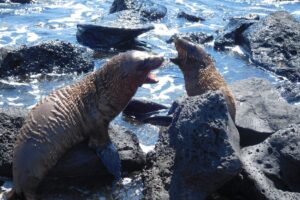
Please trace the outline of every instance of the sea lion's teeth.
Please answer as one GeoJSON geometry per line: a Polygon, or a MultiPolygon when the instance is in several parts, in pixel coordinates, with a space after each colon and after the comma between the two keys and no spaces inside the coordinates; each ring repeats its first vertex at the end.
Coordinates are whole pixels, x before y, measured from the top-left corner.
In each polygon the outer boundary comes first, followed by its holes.
{"type": "Polygon", "coordinates": [[[144,83],[148,83],[151,84],[159,82],[159,81],[156,75],[150,72],[147,76],[144,82],[144,83]]]}

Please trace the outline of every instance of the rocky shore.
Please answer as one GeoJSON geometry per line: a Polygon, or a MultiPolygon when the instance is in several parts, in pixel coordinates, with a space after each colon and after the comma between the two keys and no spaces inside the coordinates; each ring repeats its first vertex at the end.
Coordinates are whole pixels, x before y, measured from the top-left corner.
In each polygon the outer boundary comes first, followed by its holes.
{"type": "MultiPolygon", "coordinates": [[[[133,99],[124,111],[122,115],[133,118],[134,122],[155,124],[161,130],[154,150],[145,155],[135,134],[123,127],[111,123],[109,134],[120,155],[124,177],[134,172],[143,179],[143,199],[159,199],[220,200],[224,199],[249,200],[257,199],[261,200],[300,199],[300,73],[300,23],[289,12],[277,11],[265,16],[252,15],[230,18],[227,26],[215,33],[197,32],[177,33],[164,41],[169,44],[178,38],[184,38],[196,44],[213,43],[214,49],[226,53],[236,46],[240,46],[246,57],[255,66],[280,79],[275,86],[267,80],[256,77],[235,82],[229,85],[235,97],[237,110],[235,122],[231,119],[224,97],[220,91],[210,91],[202,95],[191,97],[184,96],[174,102],[172,108],[149,101],[133,99]]],[[[85,74],[94,70],[94,60],[92,54],[98,50],[109,52],[113,49],[116,52],[136,49],[139,45],[148,46],[138,40],[138,36],[154,29],[153,23],[168,17],[167,7],[155,1],[132,0],[114,0],[108,14],[95,24],[77,24],[76,41],[85,47],[58,40],[42,42],[35,45],[25,45],[17,47],[0,47],[0,78],[4,80],[14,77],[25,82],[31,75],[64,74],[85,74]]],[[[50,172],[40,189],[44,195],[43,199],[59,198],[61,193],[67,194],[65,199],[86,199],[84,192],[79,192],[79,197],[72,189],[65,187],[71,183],[90,188],[100,185],[112,184],[113,178],[106,169],[97,156],[84,141],[73,148],[64,156],[50,172]]],[[[0,109],[0,177],[12,178],[12,158],[15,139],[29,109],[11,107],[0,109]]],[[[192,23],[204,21],[204,17],[180,11],[177,17],[192,23]]],[[[20,1],[20,3],[28,3],[31,1],[20,1]]],[[[0,179],[0,186],[4,183],[0,179]]]]}

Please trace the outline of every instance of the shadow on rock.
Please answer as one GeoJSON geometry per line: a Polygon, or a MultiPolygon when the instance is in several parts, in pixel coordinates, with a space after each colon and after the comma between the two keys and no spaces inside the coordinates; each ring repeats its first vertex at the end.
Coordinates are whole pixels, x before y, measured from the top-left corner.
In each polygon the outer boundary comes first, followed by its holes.
{"type": "Polygon", "coordinates": [[[252,78],[235,82],[230,87],[235,97],[237,110],[235,122],[240,134],[241,140],[241,146],[246,146],[258,144],[277,131],[286,128],[291,124],[296,123],[300,123],[300,107],[288,103],[283,99],[278,91],[267,80],[256,78],[252,78]]]}

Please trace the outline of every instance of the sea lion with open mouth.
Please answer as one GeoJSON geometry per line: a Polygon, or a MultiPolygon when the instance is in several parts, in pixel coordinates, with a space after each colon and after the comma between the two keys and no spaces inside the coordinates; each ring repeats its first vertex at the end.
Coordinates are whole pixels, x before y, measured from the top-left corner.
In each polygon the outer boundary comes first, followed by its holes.
{"type": "Polygon", "coordinates": [[[222,76],[218,71],[215,66],[213,58],[208,54],[198,45],[192,43],[186,40],[180,38],[175,40],[175,46],[178,53],[178,57],[170,59],[172,62],[179,66],[184,76],[186,92],[187,92],[188,96],[194,96],[203,94],[209,90],[219,90],[223,92],[226,101],[228,106],[228,109],[232,119],[235,120],[236,109],[234,97],[232,93],[227,84],[222,76]]]}
{"type": "Polygon", "coordinates": [[[89,146],[94,149],[111,174],[118,180],[121,175],[121,170],[120,159],[117,150],[111,142],[108,133],[108,127],[110,122],[125,108],[129,101],[135,94],[139,86],[145,83],[155,83],[159,80],[150,71],[157,69],[163,62],[163,58],[159,56],[139,51],[130,51],[115,56],[100,69],[74,84],[55,91],[45,98],[33,108],[27,117],[18,137],[15,146],[13,160],[13,189],[5,196],[9,199],[13,199],[16,197],[23,197],[27,200],[33,200],[38,199],[37,193],[37,189],[41,181],[47,173],[70,148],[87,138],[89,139],[89,146]]]}

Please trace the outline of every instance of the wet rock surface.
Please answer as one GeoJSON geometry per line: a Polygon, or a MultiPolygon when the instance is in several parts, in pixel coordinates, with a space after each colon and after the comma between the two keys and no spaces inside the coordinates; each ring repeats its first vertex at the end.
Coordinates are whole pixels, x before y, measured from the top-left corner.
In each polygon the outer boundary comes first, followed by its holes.
{"type": "Polygon", "coordinates": [[[183,18],[187,20],[187,21],[194,22],[204,21],[205,19],[202,17],[190,14],[183,11],[182,11],[178,13],[177,17],[179,18],[183,18]]]}
{"type": "Polygon", "coordinates": [[[224,50],[226,46],[241,45],[251,60],[251,61],[260,66],[281,76],[287,77],[290,81],[295,82],[300,81],[300,69],[299,65],[300,61],[300,24],[290,13],[283,11],[277,11],[260,20],[255,19],[232,19],[223,32],[217,38],[215,42],[215,48],[218,49],[224,50]]]}
{"type": "Polygon", "coordinates": [[[149,0],[114,0],[110,9],[110,13],[113,13],[118,12],[124,10],[132,10],[137,12],[143,17],[149,20],[155,20],[163,18],[166,14],[168,9],[164,6],[153,2],[149,0]]]}
{"type": "Polygon", "coordinates": [[[144,123],[148,123],[154,125],[164,126],[168,126],[171,122],[172,120],[172,116],[167,116],[163,114],[167,112],[168,108],[167,106],[146,100],[132,99],[127,106],[123,111],[123,115],[134,119],[140,122],[144,123]]]}
{"type": "Polygon", "coordinates": [[[276,84],[276,88],[281,94],[289,103],[300,102],[300,84],[294,83],[292,83],[288,81],[284,81],[284,82],[277,85],[276,84]]]}
{"type": "Polygon", "coordinates": [[[99,23],[95,24],[77,24],[77,30],[76,37],[79,43],[83,45],[87,46],[91,48],[104,48],[104,49],[128,47],[135,45],[135,38],[143,33],[147,32],[155,28],[151,24],[146,24],[140,17],[138,13],[126,10],[112,14],[111,14],[103,18],[99,23]]]}
{"type": "Polygon", "coordinates": [[[293,82],[300,81],[300,69],[299,65],[300,61],[300,23],[291,15],[288,12],[282,11],[276,12],[270,15],[256,23],[248,29],[242,34],[244,39],[243,45],[249,53],[252,61],[269,70],[279,75],[286,77],[293,82]]]}
{"type": "Polygon", "coordinates": [[[194,43],[199,44],[203,44],[209,42],[210,42],[214,39],[212,35],[200,32],[194,32],[190,33],[181,33],[173,35],[168,41],[167,39],[167,43],[171,43],[175,41],[178,38],[182,38],[194,43]]]}
{"type": "Polygon", "coordinates": [[[143,174],[145,190],[145,199],[205,199],[208,195],[216,190],[233,177],[240,172],[241,164],[239,160],[239,134],[228,112],[226,104],[223,95],[218,92],[209,92],[199,96],[189,97],[181,102],[174,114],[174,118],[172,124],[169,129],[165,129],[161,134],[158,142],[155,148],[155,152],[150,153],[147,158],[147,166],[143,174]]]}
{"type": "Polygon", "coordinates": [[[22,110],[16,109],[0,109],[0,159],[0,170],[1,174],[0,176],[11,175],[12,171],[12,165],[11,167],[12,162],[13,148],[14,143],[16,134],[21,127],[24,121],[26,110],[20,109],[22,110]]]}
{"type": "Polygon", "coordinates": [[[220,50],[225,50],[226,46],[231,46],[238,45],[242,43],[243,39],[241,34],[250,26],[255,23],[259,20],[259,16],[255,15],[248,15],[244,17],[241,17],[231,18],[228,23],[223,30],[220,31],[219,35],[215,38],[214,48],[220,50]]]}
{"type": "Polygon", "coordinates": [[[287,128],[290,124],[299,123],[300,121],[299,115],[300,111],[300,107],[287,103],[276,89],[267,80],[256,78],[251,78],[244,80],[235,82],[230,87],[235,97],[237,110],[235,123],[239,130],[241,138],[241,145],[244,146],[257,144],[261,142],[272,134],[281,129],[287,128]]]}
{"type": "MultiPolygon", "coordinates": [[[[76,178],[109,176],[108,172],[95,153],[88,147],[87,142],[82,142],[69,151],[57,164],[49,174],[47,178],[76,178]]],[[[26,110],[15,110],[11,111],[7,110],[1,110],[0,115],[0,176],[7,177],[11,177],[12,169],[12,159],[13,147],[16,136],[23,123],[26,110]]],[[[145,163],[145,156],[140,147],[136,136],[129,131],[116,125],[111,125],[109,132],[111,139],[116,146],[119,152],[122,164],[122,167],[125,172],[130,172],[141,169],[145,163]]]]}
{"type": "Polygon", "coordinates": [[[4,78],[10,76],[28,77],[31,74],[42,74],[44,75],[50,73],[75,73],[73,72],[81,73],[91,71],[94,67],[93,62],[88,58],[88,54],[86,50],[75,46],[70,43],[56,40],[42,43],[34,46],[22,46],[16,49],[3,47],[0,51],[0,78],[4,78]]]}

